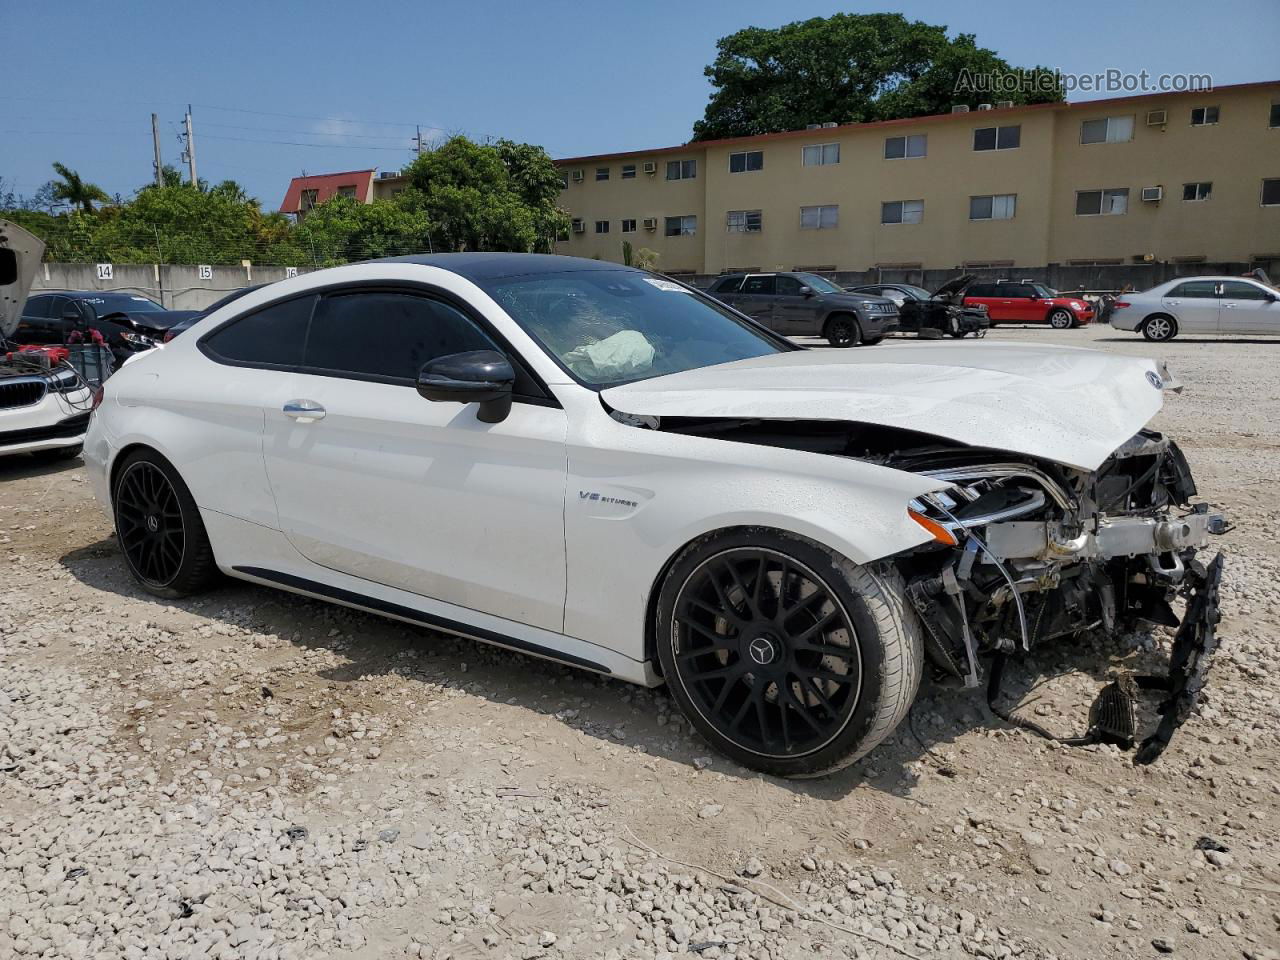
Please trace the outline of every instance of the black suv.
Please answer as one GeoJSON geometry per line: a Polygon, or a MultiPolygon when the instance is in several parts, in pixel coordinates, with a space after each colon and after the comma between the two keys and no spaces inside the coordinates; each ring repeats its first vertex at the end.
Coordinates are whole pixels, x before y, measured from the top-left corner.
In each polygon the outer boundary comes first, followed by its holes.
{"type": "Polygon", "coordinates": [[[884,297],[849,293],[816,274],[796,272],[730,273],[717,279],[708,290],[709,295],[735,308],[773,331],[788,336],[822,336],[834,346],[842,347],[860,343],[867,345],[879,343],[887,333],[898,330],[899,313],[897,304],[884,297]]]}

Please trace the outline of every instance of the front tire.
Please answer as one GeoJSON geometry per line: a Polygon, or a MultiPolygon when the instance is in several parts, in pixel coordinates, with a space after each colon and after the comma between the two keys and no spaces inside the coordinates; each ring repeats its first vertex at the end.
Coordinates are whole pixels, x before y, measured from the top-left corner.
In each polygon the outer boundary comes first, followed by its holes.
{"type": "Polygon", "coordinates": [[[176,599],[204,590],[217,579],[217,570],[212,551],[198,508],[187,487],[174,467],[154,450],[140,449],[128,455],[115,473],[112,500],[117,536],[129,571],[144,590],[158,597],[176,599]]]}
{"type": "Polygon", "coordinates": [[[1068,310],[1061,308],[1057,308],[1050,313],[1048,317],[1048,323],[1053,329],[1062,330],[1068,329],[1074,326],[1074,317],[1068,310]]]}
{"type": "Polygon", "coordinates": [[[861,338],[861,332],[857,319],[848,315],[838,315],[829,319],[826,326],[825,335],[832,347],[848,347],[857,343],[861,338]]]}
{"type": "Polygon", "coordinates": [[[1166,342],[1173,339],[1176,335],[1178,330],[1176,321],[1172,317],[1157,314],[1147,318],[1143,321],[1141,329],[1145,339],[1150,342],[1166,342]]]}
{"type": "Polygon", "coordinates": [[[695,728],[713,746],[740,764],[770,774],[789,777],[819,776],[851,764],[883,741],[905,716],[919,686],[922,660],[921,638],[897,571],[859,566],[810,540],[766,528],[744,528],[698,539],[679,554],[660,590],[656,628],[657,652],[670,693],[695,728]]]}

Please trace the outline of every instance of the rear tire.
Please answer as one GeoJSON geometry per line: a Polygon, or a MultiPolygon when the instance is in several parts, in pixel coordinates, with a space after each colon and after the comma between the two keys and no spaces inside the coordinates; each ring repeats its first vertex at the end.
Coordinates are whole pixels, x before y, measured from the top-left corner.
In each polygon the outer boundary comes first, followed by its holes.
{"type": "Polygon", "coordinates": [[[703,536],[681,551],[660,589],[655,627],[657,651],[670,694],[698,732],[715,748],[746,767],[785,777],[816,777],[851,764],[879,745],[905,717],[918,689],[923,658],[921,637],[900,576],[892,568],[862,567],[807,539],[767,528],[751,527],[703,536]]]}
{"type": "Polygon", "coordinates": [[[1062,330],[1068,329],[1075,325],[1073,315],[1067,310],[1063,308],[1055,308],[1048,316],[1048,323],[1053,329],[1062,330]]]}
{"type": "Polygon", "coordinates": [[[142,588],[153,595],[167,599],[178,599],[206,589],[216,581],[218,572],[211,547],[197,505],[174,466],[154,450],[144,448],[127,455],[116,472],[113,484],[112,500],[117,536],[129,571],[142,588]]]}
{"type": "Polygon", "coordinates": [[[1178,330],[1176,321],[1169,315],[1157,314],[1146,318],[1142,323],[1141,330],[1145,339],[1150,342],[1166,342],[1173,339],[1177,334],[1178,330]]]}
{"type": "Polygon", "coordinates": [[[856,318],[846,314],[840,314],[830,318],[827,322],[824,334],[832,347],[848,347],[858,343],[861,338],[861,332],[859,324],[856,318]]]}

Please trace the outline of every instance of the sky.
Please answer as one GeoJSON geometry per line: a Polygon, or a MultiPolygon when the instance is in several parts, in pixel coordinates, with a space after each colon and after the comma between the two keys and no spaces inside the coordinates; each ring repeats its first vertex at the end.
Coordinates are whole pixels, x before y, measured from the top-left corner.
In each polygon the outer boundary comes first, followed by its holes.
{"type": "Polygon", "coordinates": [[[178,135],[188,102],[193,108],[198,176],[211,182],[235,178],[269,209],[277,208],[293,175],[370,168],[394,170],[410,161],[416,124],[426,140],[454,133],[540,143],[556,158],[685,143],[711,92],[702,69],[714,59],[716,39],[747,26],[767,27],[837,12],[894,12],[969,34],[1016,66],[1045,64],[1073,74],[1107,71],[1210,74],[1215,85],[1280,79],[1280,0],[1219,0],[1211,5],[1185,0],[1074,0],[1070,4],[1000,0],[882,4],[746,0],[637,0],[615,3],[587,0],[360,2],[261,0],[194,4],[152,0],[0,0],[0,182],[26,196],[52,177],[51,163],[60,161],[113,194],[129,195],[152,178],[151,112],[159,114],[163,160],[178,165],[182,147],[178,135]]]}

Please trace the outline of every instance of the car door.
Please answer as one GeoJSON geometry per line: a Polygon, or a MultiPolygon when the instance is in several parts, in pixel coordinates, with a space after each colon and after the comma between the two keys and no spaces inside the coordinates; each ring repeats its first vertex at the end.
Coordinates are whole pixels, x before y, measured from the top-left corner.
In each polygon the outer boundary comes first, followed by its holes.
{"type": "Polygon", "coordinates": [[[264,456],[282,530],[300,553],[317,564],[369,581],[557,632],[562,629],[566,577],[563,520],[566,471],[564,411],[523,371],[509,416],[499,424],[481,423],[475,404],[433,403],[419,396],[413,383],[422,364],[437,357],[477,349],[511,351],[496,343],[476,319],[442,296],[416,290],[357,288],[329,294],[319,299],[311,321],[302,368],[290,376],[287,401],[265,412],[264,456]]]}
{"type": "Polygon", "coordinates": [[[1220,284],[1220,301],[1219,326],[1221,334],[1250,335],[1280,334],[1280,306],[1277,302],[1275,295],[1262,286],[1246,280],[1227,280],[1220,284]]]}
{"type": "Polygon", "coordinates": [[[1161,297],[1161,304],[1175,319],[1181,332],[1194,333],[1219,333],[1220,304],[1217,281],[1211,280],[1188,280],[1176,285],[1161,297]]]}
{"type": "Polygon", "coordinates": [[[779,275],[774,278],[774,288],[772,328],[787,336],[816,335],[821,332],[821,321],[822,305],[819,297],[812,292],[807,296],[801,292],[805,285],[797,278],[785,275],[779,275]]]}
{"type": "Polygon", "coordinates": [[[1035,289],[1028,285],[1015,283],[1002,283],[997,285],[997,300],[1009,322],[1032,324],[1045,322],[1045,307],[1038,297],[1035,289]]]}
{"type": "Polygon", "coordinates": [[[774,323],[775,275],[747,275],[735,305],[737,309],[771,329],[776,329],[774,323]]]}

